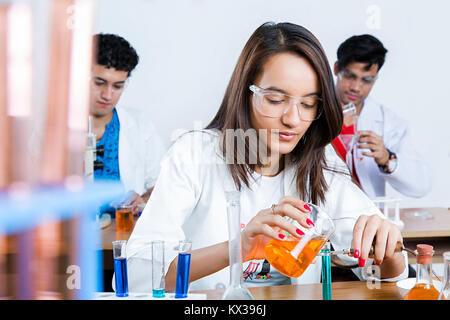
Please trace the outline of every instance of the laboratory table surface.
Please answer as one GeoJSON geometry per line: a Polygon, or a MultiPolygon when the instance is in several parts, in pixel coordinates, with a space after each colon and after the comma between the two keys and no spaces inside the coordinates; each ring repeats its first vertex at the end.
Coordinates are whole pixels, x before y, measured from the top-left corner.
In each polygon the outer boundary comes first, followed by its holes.
{"type": "Polygon", "coordinates": [[[402,230],[402,234],[403,238],[422,238],[445,237],[450,237],[450,208],[409,208],[400,209],[400,219],[404,222],[404,226],[402,230]],[[421,214],[425,214],[424,218],[415,217],[415,213],[421,214]]]}
{"type": "MultiPolygon", "coordinates": [[[[332,282],[332,300],[401,300],[402,298],[396,286],[396,282],[354,281],[347,281],[343,282],[332,282]]],[[[256,287],[248,288],[256,300],[322,300],[322,284],[306,284],[304,285],[286,285],[276,286],[256,287]]],[[[208,300],[219,300],[225,290],[192,290],[191,293],[201,293],[206,294],[208,300]]]]}
{"type": "MultiPolygon", "coordinates": [[[[400,218],[403,222],[404,226],[401,232],[403,237],[405,247],[415,250],[417,244],[422,243],[433,245],[435,251],[432,262],[435,263],[443,263],[443,252],[450,251],[450,209],[436,207],[434,208],[405,208],[400,210],[400,218]],[[427,218],[420,218],[421,215],[427,218]]],[[[415,256],[408,254],[410,264],[415,264],[416,262],[415,256]]]]}
{"type": "MultiPolygon", "coordinates": [[[[414,250],[417,243],[426,243],[434,246],[435,252],[433,259],[433,263],[443,263],[442,253],[446,251],[450,251],[450,209],[437,207],[435,208],[407,208],[400,209],[400,217],[404,224],[402,231],[402,235],[404,240],[404,245],[408,248],[414,250]],[[419,219],[413,215],[418,212],[424,212],[428,213],[428,219],[419,219]]],[[[111,219],[111,224],[102,229],[102,241],[104,269],[109,270],[106,276],[109,277],[112,275],[113,266],[112,249],[112,241],[119,240],[128,240],[132,232],[122,232],[116,231],[115,219],[111,219]]],[[[410,264],[414,265],[416,262],[415,256],[408,254],[410,264]]]]}
{"type": "MultiPolygon", "coordinates": [[[[131,235],[132,231],[117,231],[116,228],[116,221],[115,219],[111,219],[111,224],[102,229],[102,246],[103,250],[112,250],[112,242],[118,240],[128,240],[131,235]]],[[[134,222],[135,223],[136,219],[134,222]]]]}

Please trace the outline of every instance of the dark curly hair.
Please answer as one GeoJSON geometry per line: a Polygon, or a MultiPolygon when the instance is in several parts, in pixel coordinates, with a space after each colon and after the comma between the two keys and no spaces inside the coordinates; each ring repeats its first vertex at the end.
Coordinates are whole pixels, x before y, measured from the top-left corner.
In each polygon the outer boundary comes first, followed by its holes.
{"type": "Polygon", "coordinates": [[[121,37],[113,34],[100,34],[102,33],[94,35],[94,47],[96,51],[95,58],[95,62],[100,65],[104,66],[107,68],[113,68],[119,71],[128,71],[128,75],[129,77],[139,61],[139,57],[134,48],[130,45],[128,41],[121,37]]]}
{"type": "Polygon", "coordinates": [[[339,71],[346,67],[350,62],[356,62],[367,63],[366,70],[369,70],[373,63],[378,65],[378,72],[384,64],[387,50],[380,41],[372,35],[364,34],[362,35],[352,36],[341,44],[337,50],[338,66],[339,71]]]}

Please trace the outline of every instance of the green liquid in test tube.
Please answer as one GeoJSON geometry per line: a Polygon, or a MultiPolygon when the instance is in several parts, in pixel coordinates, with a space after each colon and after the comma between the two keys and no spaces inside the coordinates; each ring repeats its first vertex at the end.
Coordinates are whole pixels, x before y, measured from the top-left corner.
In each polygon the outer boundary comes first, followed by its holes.
{"type": "Polygon", "coordinates": [[[332,300],[331,276],[331,257],[329,253],[330,253],[330,244],[331,243],[327,242],[326,243],[321,251],[324,255],[322,257],[322,292],[323,300],[332,300]]]}
{"type": "Polygon", "coordinates": [[[165,263],[164,256],[164,252],[165,246],[164,241],[160,240],[156,240],[151,242],[152,257],[152,292],[154,298],[161,298],[165,297],[165,282],[164,261],[165,263]]]}

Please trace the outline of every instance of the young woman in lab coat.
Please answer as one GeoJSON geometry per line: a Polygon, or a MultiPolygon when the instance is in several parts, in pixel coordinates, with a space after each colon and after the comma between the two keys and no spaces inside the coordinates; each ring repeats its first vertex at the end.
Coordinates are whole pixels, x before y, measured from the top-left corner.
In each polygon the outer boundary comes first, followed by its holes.
{"type": "MultiPolygon", "coordinates": [[[[130,291],[151,292],[151,240],[165,240],[165,284],[168,291],[175,288],[177,252],[174,248],[180,240],[188,239],[192,241],[192,254],[190,270],[190,289],[206,289],[225,288],[229,281],[228,234],[225,190],[240,189],[242,254],[244,262],[244,277],[249,285],[273,285],[291,283],[320,283],[321,261],[311,265],[298,279],[287,278],[269,266],[264,258],[263,247],[272,239],[284,239],[283,231],[301,236],[301,231],[282,217],[290,217],[306,228],[311,228],[312,222],[306,217],[309,211],[308,202],[321,206],[336,222],[336,230],[329,240],[335,250],[350,248],[357,250],[354,257],[341,257],[347,263],[359,262],[360,268],[374,263],[380,266],[382,278],[399,279],[407,276],[407,256],[393,251],[396,243],[402,239],[399,229],[384,218],[375,206],[351,180],[349,176],[339,172],[345,166],[328,144],[339,134],[342,124],[342,112],[335,95],[332,74],[325,54],[318,40],[305,28],[289,23],[265,23],[257,29],[244,47],[230,81],[218,113],[205,130],[184,134],[173,144],[166,155],[153,193],[129,240],[127,248],[129,281],[130,291]],[[239,143],[239,132],[246,134],[252,130],[265,133],[258,136],[268,152],[250,163],[253,148],[249,142],[245,146],[245,161],[239,161],[238,147],[228,148],[230,142],[227,132],[234,132],[239,143]],[[369,249],[376,235],[375,260],[368,259],[369,249]]],[[[362,280],[365,274],[357,267],[355,272],[362,280]]]]}

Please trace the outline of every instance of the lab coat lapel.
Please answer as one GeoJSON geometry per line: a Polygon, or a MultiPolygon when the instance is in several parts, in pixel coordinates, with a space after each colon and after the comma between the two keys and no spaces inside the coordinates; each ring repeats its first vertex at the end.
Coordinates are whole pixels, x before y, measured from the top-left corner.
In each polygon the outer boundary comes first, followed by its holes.
{"type": "MultiPolygon", "coordinates": [[[[373,131],[379,135],[382,135],[383,113],[379,106],[369,99],[366,100],[358,119],[357,127],[358,131],[363,130],[368,130],[373,131]]],[[[376,191],[373,184],[370,181],[377,177],[371,177],[370,173],[374,171],[370,169],[374,167],[374,158],[363,156],[361,160],[357,160],[355,151],[353,154],[353,162],[355,165],[355,169],[362,188],[366,194],[370,197],[376,196],[376,191]]],[[[364,149],[360,149],[360,153],[364,151],[364,149]]]]}
{"type": "Polygon", "coordinates": [[[136,175],[137,165],[136,161],[138,160],[138,156],[131,151],[136,150],[135,144],[137,143],[136,134],[133,134],[136,129],[135,123],[129,119],[128,115],[119,108],[118,107],[117,111],[119,118],[120,123],[119,144],[119,165],[121,180],[125,186],[126,190],[135,190],[136,186],[136,175]]]}

